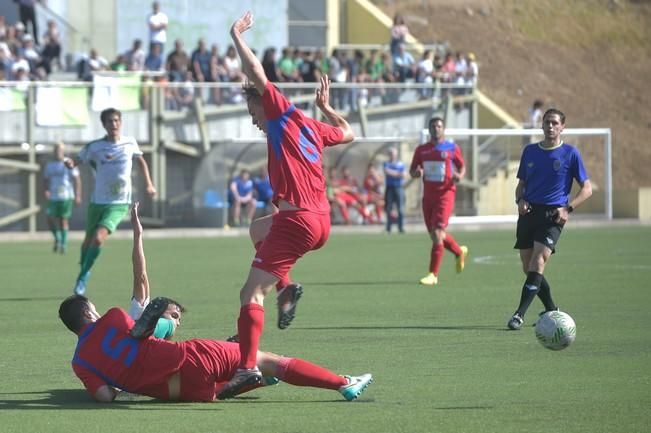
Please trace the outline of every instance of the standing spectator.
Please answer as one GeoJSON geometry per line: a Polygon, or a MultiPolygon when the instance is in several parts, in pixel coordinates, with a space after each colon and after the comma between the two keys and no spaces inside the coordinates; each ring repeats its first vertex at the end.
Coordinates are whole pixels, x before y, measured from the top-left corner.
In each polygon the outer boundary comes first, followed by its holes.
{"type": "MultiPolygon", "coordinates": [[[[416,82],[431,85],[433,82],[434,69],[433,56],[433,52],[430,50],[425,50],[420,61],[417,66],[416,82]]],[[[431,88],[423,88],[419,89],[422,99],[427,98],[432,96],[433,89],[431,88]]]]}
{"type": "Polygon", "coordinates": [[[314,60],[318,70],[320,71],[321,75],[326,75],[330,74],[329,67],[329,62],[327,57],[325,56],[322,48],[317,48],[314,53],[314,60]]]}
{"type": "Polygon", "coordinates": [[[145,63],[146,55],[144,50],[142,47],[142,41],[139,39],[135,39],[132,44],[132,48],[125,53],[125,57],[128,67],[128,71],[143,71],[145,67],[145,63]]]}
{"type": "MultiPolygon", "coordinates": [[[[345,52],[342,50],[334,48],[329,59],[330,72],[333,83],[346,83],[348,75],[346,65],[345,52]]],[[[331,93],[332,97],[332,103],[335,108],[341,110],[345,107],[345,101],[346,89],[333,88],[331,93]]]]}
{"type": "Polygon", "coordinates": [[[230,33],[242,62],[242,68],[251,84],[246,90],[248,109],[255,125],[268,135],[268,168],[274,192],[273,202],[278,206],[280,212],[256,220],[249,231],[257,251],[246,280],[240,292],[240,308],[238,326],[241,360],[234,376],[222,389],[217,398],[231,398],[247,387],[261,382],[262,376],[255,360],[265,320],[264,299],[274,286],[278,288],[278,328],[285,329],[294,318],[297,302],[302,292],[301,285],[289,285],[289,272],[298,259],[308,252],[320,248],[326,243],[330,229],[329,208],[322,169],[322,152],[325,147],[353,141],[354,134],[348,122],[329,105],[329,79],[323,76],[316,94],[315,104],[330,124],[323,123],[307,117],[298,109],[292,110],[292,104],[267,80],[260,63],[244,40],[242,33],[250,29],[253,24],[252,14],[248,12],[233,24],[230,33]],[[306,133],[311,137],[308,144],[301,137],[306,133]]]}
{"type": "Polygon", "coordinates": [[[65,152],[64,143],[57,143],[54,147],[54,158],[45,165],[43,176],[45,198],[48,202],[46,213],[49,227],[54,237],[54,243],[53,252],[65,253],[67,249],[67,238],[69,227],[69,220],[71,216],[73,203],[78,207],[81,202],[81,182],[78,168],[68,169],[64,164],[65,152]]]}
{"type": "Polygon", "coordinates": [[[38,32],[36,19],[35,12],[35,6],[38,0],[16,0],[19,6],[19,14],[20,20],[23,25],[23,29],[26,30],[29,24],[31,24],[31,33],[34,38],[36,44],[38,45],[38,32]]]}
{"type": "Polygon", "coordinates": [[[61,52],[60,33],[54,20],[47,20],[47,29],[43,36],[43,48],[41,54],[42,60],[42,65],[48,75],[52,72],[52,65],[56,65],[60,70],[62,66],[60,56],[61,58],[61,52]]]}
{"type": "Polygon", "coordinates": [[[182,39],[176,39],[174,43],[174,50],[169,53],[166,60],[166,68],[169,74],[169,78],[171,82],[180,82],[184,80],[188,69],[188,65],[190,60],[188,55],[184,48],[182,39]]]}
{"type": "Polygon", "coordinates": [[[254,183],[250,176],[250,172],[246,169],[242,169],[239,175],[233,178],[229,186],[229,198],[231,198],[231,205],[233,225],[237,227],[240,226],[248,226],[253,218],[256,208],[256,200],[253,195],[254,187],[254,183]],[[241,219],[241,211],[243,207],[245,210],[245,217],[241,219]]]}
{"type": "Polygon", "coordinates": [[[167,15],[160,10],[160,5],[158,1],[154,1],[152,5],[153,12],[148,16],[148,23],[150,39],[150,45],[160,45],[160,52],[163,53],[165,44],[167,39],[167,35],[168,19],[167,15]]]}
{"type": "Polygon", "coordinates": [[[429,123],[430,141],[420,145],[416,148],[410,167],[410,173],[413,178],[423,178],[423,186],[422,210],[428,232],[433,242],[430,255],[429,274],[420,280],[420,284],[427,285],[437,285],[439,269],[443,258],[444,249],[451,251],[456,257],[456,269],[458,273],[463,271],[468,250],[466,246],[459,246],[451,234],[446,230],[449,218],[454,208],[456,192],[456,184],[465,174],[465,165],[463,157],[457,144],[450,140],[445,140],[445,125],[443,119],[439,117],[433,117],[429,123]]]}
{"type": "Polygon", "coordinates": [[[478,77],[478,64],[476,60],[476,57],[474,53],[471,52],[466,55],[467,63],[466,80],[466,84],[473,86],[473,87],[477,85],[478,77]]]}
{"type": "Polygon", "coordinates": [[[81,295],[85,293],[90,271],[110,234],[114,231],[127,213],[132,199],[132,168],[134,158],[138,163],[144,176],[147,194],[154,196],[156,191],[150,177],[147,163],[135,139],[121,134],[122,121],[121,112],[111,107],[101,112],[100,119],[106,132],[105,136],[86,145],[75,158],[65,158],[64,162],[69,169],[83,163],[88,163],[95,168],[95,186],[88,209],[86,224],[86,233],[81,249],[80,271],[74,289],[74,294],[81,295]]]}
{"type": "Polygon", "coordinates": [[[385,189],[386,231],[390,234],[394,221],[397,222],[399,232],[404,233],[403,221],[404,187],[405,165],[402,161],[398,159],[398,153],[397,149],[392,147],[388,150],[389,160],[383,164],[385,179],[385,189]]]}
{"type": "Polygon", "coordinates": [[[40,79],[44,78],[38,69],[41,65],[41,57],[34,44],[34,37],[30,34],[25,34],[23,37],[23,42],[22,47],[19,52],[19,57],[23,57],[27,60],[29,64],[30,74],[33,79],[40,79]]]}
{"type": "Polygon", "coordinates": [[[397,56],[399,52],[399,46],[406,42],[406,38],[409,33],[408,28],[402,15],[398,13],[394,17],[393,24],[390,30],[390,52],[393,57],[397,56]]]}
{"type": "MultiPolygon", "coordinates": [[[[229,81],[227,69],[225,65],[225,58],[219,55],[219,49],[217,44],[212,44],[210,52],[210,82],[225,82],[229,81]]],[[[216,86],[211,88],[211,101],[217,105],[221,105],[225,96],[226,98],[230,97],[231,89],[224,89],[216,86]]],[[[238,88],[236,92],[240,92],[238,88]]]]}
{"type": "Polygon", "coordinates": [[[543,114],[542,128],[545,139],[541,142],[529,144],[523,151],[517,175],[519,181],[515,191],[515,197],[519,215],[516,232],[516,243],[514,247],[520,251],[522,269],[527,276],[521,291],[520,303],[507,325],[510,330],[519,330],[523,326],[525,313],[536,295],[540,298],[547,312],[558,309],[551,297],[551,289],[543,274],[547,263],[554,251],[562,231],[569,218],[570,213],[592,195],[592,188],[579,151],[574,147],[562,141],[561,134],[565,126],[565,115],[559,110],[551,108],[543,114]],[[570,193],[575,179],[580,187],[574,198],[570,199],[570,193]]]}
{"type": "Polygon", "coordinates": [[[542,116],[543,114],[542,109],[544,105],[544,101],[540,99],[535,99],[532,104],[532,105],[527,111],[527,118],[524,125],[525,128],[536,128],[542,126],[542,116]]]}

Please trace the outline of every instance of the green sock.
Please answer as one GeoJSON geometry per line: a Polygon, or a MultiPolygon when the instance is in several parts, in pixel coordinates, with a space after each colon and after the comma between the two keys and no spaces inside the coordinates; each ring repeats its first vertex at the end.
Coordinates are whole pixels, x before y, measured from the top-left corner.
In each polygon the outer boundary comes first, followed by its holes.
{"type": "Polygon", "coordinates": [[[88,247],[86,253],[85,257],[81,264],[81,269],[78,278],[86,278],[88,273],[92,267],[95,261],[100,254],[101,250],[101,247],[88,247]]]}
{"type": "Polygon", "coordinates": [[[67,246],[67,241],[68,229],[63,229],[59,232],[61,233],[60,238],[60,244],[63,246],[64,250],[67,246]]]}
{"type": "Polygon", "coordinates": [[[50,230],[54,237],[55,241],[55,242],[59,243],[60,242],[59,231],[57,228],[53,227],[50,230]]]}
{"type": "Polygon", "coordinates": [[[80,252],[80,259],[79,263],[81,266],[84,262],[87,254],[88,248],[84,248],[82,244],[82,246],[80,252]]]}

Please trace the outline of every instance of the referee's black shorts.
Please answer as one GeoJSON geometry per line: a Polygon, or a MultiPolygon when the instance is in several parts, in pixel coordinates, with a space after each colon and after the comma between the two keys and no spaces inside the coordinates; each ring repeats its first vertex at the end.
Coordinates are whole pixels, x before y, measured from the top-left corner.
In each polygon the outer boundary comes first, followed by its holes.
{"type": "Polygon", "coordinates": [[[555,205],[541,205],[531,204],[531,211],[525,215],[520,215],[517,224],[515,249],[528,249],[533,248],[534,242],[538,242],[548,247],[554,254],[556,245],[560,237],[563,227],[562,225],[555,222],[557,216],[556,212],[559,206],[555,205]]]}

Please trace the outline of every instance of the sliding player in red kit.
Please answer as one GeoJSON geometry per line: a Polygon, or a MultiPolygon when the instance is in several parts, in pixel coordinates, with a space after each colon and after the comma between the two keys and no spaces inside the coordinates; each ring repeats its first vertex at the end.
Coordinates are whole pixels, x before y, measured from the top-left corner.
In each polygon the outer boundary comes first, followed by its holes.
{"type": "MultiPolygon", "coordinates": [[[[242,64],[242,69],[251,84],[245,86],[247,106],[254,124],[267,135],[268,153],[268,170],[274,195],[272,200],[279,210],[276,214],[256,221],[257,226],[250,231],[257,250],[247,279],[240,293],[241,308],[237,324],[240,347],[241,361],[235,376],[224,387],[217,398],[231,398],[242,389],[262,381],[261,371],[256,367],[256,356],[260,338],[263,331],[265,311],[263,306],[264,298],[278,282],[288,281],[289,271],[299,258],[309,251],[318,249],[326,243],[330,229],[330,212],[322,166],[322,152],[324,147],[352,141],[354,136],[351,126],[329,105],[329,82],[327,76],[322,77],[316,94],[315,103],[330,124],[323,123],[307,117],[284,97],[276,87],[266,79],[263,67],[242,37],[242,33],[253,26],[253,15],[248,11],[232,25],[230,33],[242,64]]],[[[296,298],[288,300],[286,310],[292,317],[296,298]]],[[[358,385],[365,388],[372,379],[368,374],[358,385]]]]}
{"type": "Polygon", "coordinates": [[[433,243],[431,251],[429,273],[419,281],[424,285],[437,285],[439,270],[445,248],[451,251],[456,257],[456,269],[458,273],[463,271],[468,250],[467,246],[459,246],[451,234],[446,231],[449,218],[454,208],[456,192],[456,184],[465,174],[465,163],[461,152],[457,144],[450,140],[445,140],[445,125],[442,118],[434,117],[429,122],[430,141],[421,145],[416,148],[410,167],[410,173],[413,178],[423,177],[423,190],[422,207],[425,223],[433,243]]]}

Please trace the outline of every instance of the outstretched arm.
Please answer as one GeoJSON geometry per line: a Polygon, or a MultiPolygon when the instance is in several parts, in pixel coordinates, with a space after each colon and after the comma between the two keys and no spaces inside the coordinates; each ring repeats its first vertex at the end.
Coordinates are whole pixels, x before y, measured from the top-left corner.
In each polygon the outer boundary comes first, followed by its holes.
{"type": "Polygon", "coordinates": [[[146,189],[147,193],[151,196],[156,196],[156,190],[151,179],[151,178],[147,163],[143,156],[140,154],[137,158],[137,160],[140,165],[145,181],[146,189]]]}
{"type": "Polygon", "coordinates": [[[348,143],[354,140],[355,137],[352,128],[343,116],[336,112],[329,102],[329,89],[330,81],[327,75],[320,76],[320,87],[316,92],[315,104],[327,119],[330,124],[337,127],[342,131],[343,135],[342,143],[348,143]]]}
{"type": "Polygon", "coordinates": [[[241,64],[242,72],[246,75],[248,79],[255,87],[262,96],[268,80],[267,79],[263,67],[258,59],[244,40],[242,34],[253,26],[253,14],[249,11],[233,23],[230,32],[235,47],[241,60],[241,64]]]}
{"type": "Polygon", "coordinates": [[[132,254],[133,276],[133,299],[143,306],[150,299],[150,291],[143,245],[142,236],[143,229],[138,214],[139,206],[139,202],[135,202],[131,210],[131,220],[133,231],[133,249],[132,254]]]}

